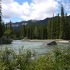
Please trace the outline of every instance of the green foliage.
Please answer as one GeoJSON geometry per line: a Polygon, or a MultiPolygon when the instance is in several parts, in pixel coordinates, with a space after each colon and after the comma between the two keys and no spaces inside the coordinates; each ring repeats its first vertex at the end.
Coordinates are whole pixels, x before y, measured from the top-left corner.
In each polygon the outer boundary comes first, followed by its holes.
{"type": "Polygon", "coordinates": [[[26,30],[25,25],[22,25],[20,32],[21,38],[24,38],[26,35],[26,30]]]}
{"type": "Polygon", "coordinates": [[[10,38],[6,38],[6,36],[2,36],[0,39],[0,44],[11,44],[12,40],[10,38]]]}
{"type": "Polygon", "coordinates": [[[47,35],[48,39],[51,39],[51,20],[48,21],[47,30],[47,35]]]}
{"type": "Polygon", "coordinates": [[[64,28],[65,24],[64,26],[65,22],[64,15],[64,9],[62,4],[61,9],[61,14],[60,25],[60,33],[59,38],[63,39],[64,33],[64,28]]]}
{"type": "Polygon", "coordinates": [[[12,31],[9,29],[8,29],[3,33],[8,36],[10,35],[12,31]]]}
{"type": "Polygon", "coordinates": [[[13,49],[7,47],[5,48],[0,48],[0,70],[18,70],[16,69],[25,70],[69,70],[70,68],[70,48],[68,47],[66,47],[62,48],[64,47],[58,48],[56,48],[50,52],[49,51],[46,55],[42,56],[38,56],[38,58],[35,58],[35,51],[31,51],[30,49],[26,50],[22,49],[24,48],[22,46],[19,50],[19,52],[17,55],[13,50],[13,49]]]}
{"type": "Polygon", "coordinates": [[[3,29],[2,18],[0,14],[0,16],[0,39],[3,35],[3,29]]]}
{"type": "Polygon", "coordinates": [[[34,34],[37,39],[38,37],[39,33],[38,35],[38,30],[36,26],[35,29],[34,34]]]}
{"type": "Polygon", "coordinates": [[[67,40],[70,39],[70,25],[69,27],[70,23],[69,25],[70,20],[69,22],[70,18],[68,20],[67,15],[68,14],[64,14],[64,9],[62,5],[61,8],[61,15],[60,17],[58,13],[58,16],[54,17],[54,15],[52,19],[48,21],[47,30],[47,37],[50,39],[63,39],[67,40]]]}
{"type": "Polygon", "coordinates": [[[45,25],[39,25],[41,26],[33,24],[31,25],[23,27],[25,26],[23,25],[20,30],[20,38],[22,39],[26,37],[29,39],[47,39],[47,26],[45,25]]]}

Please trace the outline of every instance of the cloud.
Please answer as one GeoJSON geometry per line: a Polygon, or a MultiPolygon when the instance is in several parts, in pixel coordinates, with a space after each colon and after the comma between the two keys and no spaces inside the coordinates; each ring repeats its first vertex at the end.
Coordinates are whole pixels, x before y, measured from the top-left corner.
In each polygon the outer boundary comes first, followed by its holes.
{"type": "Polygon", "coordinates": [[[62,4],[64,8],[64,9],[66,12],[70,12],[70,0],[56,0],[62,3],[59,4],[62,4]]]}
{"type": "MultiPolygon", "coordinates": [[[[28,16],[24,16],[22,15],[21,18],[23,18],[24,20],[29,20],[29,19],[37,19],[37,20],[41,20],[47,17],[51,17],[53,13],[56,13],[58,8],[57,6],[58,5],[57,2],[53,2],[53,3],[52,2],[51,3],[49,2],[49,3],[47,1],[46,2],[42,2],[40,1],[40,3],[37,3],[37,2],[33,3],[31,3],[29,8],[29,15],[28,16]],[[50,4],[49,4],[50,3],[50,4]]],[[[38,1],[38,0],[37,0],[38,1]]]]}
{"type": "Polygon", "coordinates": [[[47,17],[52,17],[53,16],[53,12],[55,16],[56,15],[58,11],[59,5],[58,1],[61,1],[59,0],[31,0],[33,1],[29,4],[27,1],[22,3],[22,5],[21,5],[17,2],[16,2],[13,0],[2,0],[2,10],[3,18],[6,19],[11,19],[9,18],[14,17],[23,18],[23,20],[28,20],[32,19],[41,20],[46,18],[47,17]]]}
{"type": "Polygon", "coordinates": [[[14,2],[14,0],[2,0],[2,3],[5,4],[10,4],[14,2]]]}

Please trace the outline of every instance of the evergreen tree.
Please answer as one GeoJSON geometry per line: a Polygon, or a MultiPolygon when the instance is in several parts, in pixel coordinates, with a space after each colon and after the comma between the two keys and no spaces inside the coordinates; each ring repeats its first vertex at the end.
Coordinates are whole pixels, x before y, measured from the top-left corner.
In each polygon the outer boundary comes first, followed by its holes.
{"type": "Polygon", "coordinates": [[[59,39],[60,29],[60,18],[58,13],[56,24],[56,38],[59,39]]]}
{"type": "Polygon", "coordinates": [[[3,35],[5,30],[5,25],[3,21],[2,22],[2,27],[3,35]]]}
{"type": "Polygon", "coordinates": [[[47,38],[50,39],[51,39],[51,20],[49,20],[47,26],[47,38]]]}
{"type": "Polygon", "coordinates": [[[44,25],[44,39],[47,39],[47,25],[44,25]]]}
{"type": "Polygon", "coordinates": [[[34,36],[35,24],[32,24],[32,39],[34,39],[34,36]]]}
{"type": "Polygon", "coordinates": [[[21,29],[20,30],[20,38],[24,38],[26,36],[26,32],[25,25],[22,25],[21,29]]]}
{"type": "Polygon", "coordinates": [[[39,36],[38,34],[38,39],[41,39],[41,24],[38,28],[39,34],[38,32],[39,36]]]}
{"type": "Polygon", "coordinates": [[[29,34],[29,39],[32,39],[32,25],[30,25],[29,28],[30,36],[29,34]]]}
{"type": "Polygon", "coordinates": [[[11,19],[9,23],[10,25],[10,30],[12,30],[12,24],[11,19]]]}
{"type": "Polygon", "coordinates": [[[39,36],[38,31],[38,30],[37,26],[35,26],[34,35],[37,40],[38,38],[38,34],[39,36]]]}
{"type": "Polygon", "coordinates": [[[2,14],[1,9],[2,11],[1,4],[1,0],[0,2],[0,39],[3,35],[3,31],[2,26],[2,14]]]}
{"type": "Polygon", "coordinates": [[[0,17],[0,38],[3,36],[2,25],[1,15],[0,17]]]}
{"type": "Polygon", "coordinates": [[[51,26],[51,38],[54,39],[55,39],[56,35],[56,31],[55,33],[56,29],[55,31],[56,25],[54,19],[54,13],[53,16],[51,26]]]}
{"type": "Polygon", "coordinates": [[[8,27],[7,28],[7,24],[6,22],[5,29],[6,31],[8,27]]]}
{"type": "Polygon", "coordinates": [[[42,24],[41,27],[41,39],[44,39],[44,28],[42,24]]]}
{"type": "Polygon", "coordinates": [[[65,16],[65,20],[64,31],[64,35],[63,39],[69,39],[69,30],[70,30],[69,26],[69,22],[67,16],[67,12],[65,16]]]}
{"type": "Polygon", "coordinates": [[[59,38],[62,39],[63,39],[64,33],[64,25],[65,21],[64,14],[64,9],[62,4],[61,7],[61,13],[60,24],[60,33],[59,38]]]}
{"type": "Polygon", "coordinates": [[[69,24],[68,28],[69,32],[69,38],[68,38],[70,41],[70,21],[69,24]]]}
{"type": "Polygon", "coordinates": [[[26,37],[30,38],[29,37],[29,30],[27,25],[26,32],[26,37]]]}

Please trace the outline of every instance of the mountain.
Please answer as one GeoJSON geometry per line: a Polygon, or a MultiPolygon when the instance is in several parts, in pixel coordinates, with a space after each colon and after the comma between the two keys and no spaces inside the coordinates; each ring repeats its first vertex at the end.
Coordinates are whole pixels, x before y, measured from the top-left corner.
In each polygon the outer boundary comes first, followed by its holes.
{"type": "Polygon", "coordinates": [[[51,18],[47,18],[43,20],[31,20],[18,22],[12,23],[12,27],[15,29],[19,30],[20,29],[22,25],[26,25],[27,26],[33,24],[41,25],[42,24],[47,24],[48,20],[52,19],[51,18]]]}
{"type": "MultiPolygon", "coordinates": [[[[46,24],[47,26],[48,20],[51,20],[52,18],[46,18],[43,20],[31,20],[18,22],[12,23],[13,30],[14,29],[20,30],[18,29],[20,29],[22,25],[26,25],[27,26],[33,24],[39,25],[43,25],[46,24]]],[[[70,18],[70,16],[66,16],[68,17],[69,20],[70,18]]],[[[56,18],[57,18],[57,16],[53,17],[56,18]]]]}

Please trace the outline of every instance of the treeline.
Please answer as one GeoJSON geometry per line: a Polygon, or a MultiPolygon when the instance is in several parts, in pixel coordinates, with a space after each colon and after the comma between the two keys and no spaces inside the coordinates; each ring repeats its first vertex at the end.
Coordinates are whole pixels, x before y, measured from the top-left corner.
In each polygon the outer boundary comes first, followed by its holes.
{"type": "Polygon", "coordinates": [[[5,35],[7,37],[9,37],[13,39],[25,39],[23,38],[30,39],[66,39],[66,40],[70,39],[70,15],[68,18],[67,13],[65,15],[63,6],[61,6],[61,15],[60,17],[58,13],[58,15],[54,17],[54,13],[53,16],[50,20],[49,20],[47,24],[41,24],[39,25],[38,23],[38,25],[34,23],[29,25],[22,25],[20,29],[21,30],[16,30],[13,28],[12,27],[12,22],[10,21],[9,23],[5,24],[4,25],[4,21],[3,23],[0,15],[0,22],[1,20],[0,25],[0,38],[5,35]]]}
{"type": "Polygon", "coordinates": [[[53,39],[70,39],[70,18],[67,17],[67,12],[64,16],[64,9],[62,5],[61,8],[61,18],[58,13],[58,15],[55,19],[54,14],[52,20],[49,20],[48,24],[47,29],[48,38],[53,39]]]}
{"type": "Polygon", "coordinates": [[[27,27],[28,26],[23,25],[20,30],[20,38],[25,38],[26,37],[30,39],[70,39],[70,18],[68,18],[67,14],[68,13],[64,14],[64,9],[62,5],[61,8],[61,16],[59,16],[59,14],[55,17],[54,18],[54,13],[52,19],[48,21],[47,25],[42,25],[44,24],[40,25],[37,25],[33,24],[27,27]]]}
{"type": "Polygon", "coordinates": [[[32,24],[28,26],[23,25],[20,30],[20,38],[25,38],[25,37],[29,39],[47,39],[47,26],[45,25],[38,25],[32,24]]]}
{"type": "Polygon", "coordinates": [[[3,39],[14,39],[18,38],[18,31],[13,29],[12,26],[12,22],[11,21],[5,24],[1,18],[1,15],[0,18],[0,41],[3,39]]]}

